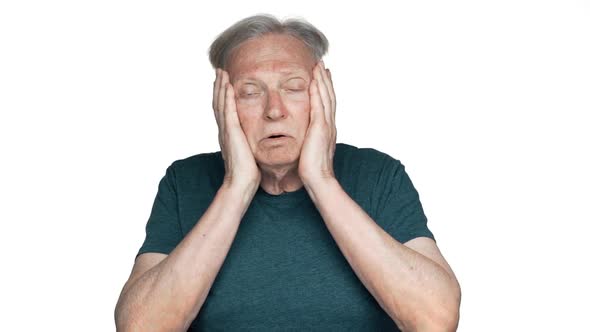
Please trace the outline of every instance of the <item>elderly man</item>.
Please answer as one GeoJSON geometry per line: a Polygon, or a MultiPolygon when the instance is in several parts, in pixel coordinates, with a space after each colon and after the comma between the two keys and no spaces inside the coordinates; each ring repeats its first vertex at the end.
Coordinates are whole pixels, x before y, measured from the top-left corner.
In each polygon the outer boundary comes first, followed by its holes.
{"type": "Polygon", "coordinates": [[[279,21],[269,15],[257,15],[238,22],[221,34],[210,47],[210,59],[216,70],[213,95],[213,108],[219,131],[220,152],[200,154],[171,163],[161,181],[146,229],[146,238],[137,255],[132,272],[121,293],[115,312],[116,327],[121,331],[251,330],[388,331],[449,331],[457,329],[461,290],[453,272],[441,254],[428,227],[418,194],[400,162],[382,152],[336,142],[335,112],[336,101],[330,72],[321,60],[328,47],[326,36],[304,20],[279,21]]]}

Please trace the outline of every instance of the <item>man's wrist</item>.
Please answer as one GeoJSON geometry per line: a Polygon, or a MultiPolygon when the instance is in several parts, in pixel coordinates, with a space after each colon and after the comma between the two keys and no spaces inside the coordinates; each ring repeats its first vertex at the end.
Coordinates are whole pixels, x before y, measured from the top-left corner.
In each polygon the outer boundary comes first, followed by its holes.
{"type": "Polygon", "coordinates": [[[252,199],[256,193],[259,187],[259,183],[251,183],[247,184],[233,183],[223,182],[219,190],[225,192],[231,197],[237,200],[238,199],[247,205],[249,205],[252,199]]]}
{"type": "Polygon", "coordinates": [[[313,180],[302,180],[305,187],[310,197],[314,203],[318,202],[324,192],[329,192],[334,190],[332,189],[339,187],[340,185],[338,181],[335,177],[329,176],[331,177],[319,177],[313,180]]]}

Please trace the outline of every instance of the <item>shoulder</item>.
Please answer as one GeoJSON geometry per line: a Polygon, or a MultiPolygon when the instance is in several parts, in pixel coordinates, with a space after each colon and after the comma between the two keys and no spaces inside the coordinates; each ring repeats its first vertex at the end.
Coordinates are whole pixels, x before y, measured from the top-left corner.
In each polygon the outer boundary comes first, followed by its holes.
{"type": "Polygon", "coordinates": [[[347,158],[359,158],[372,160],[379,161],[400,161],[385,152],[369,147],[357,147],[353,145],[345,143],[336,143],[336,155],[347,158]]]}
{"type": "Polygon", "coordinates": [[[374,208],[378,200],[382,197],[385,192],[391,191],[391,187],[403,173],[403,166],[399,160],[386,153],[374,148],[366,147],[357,147],[349,144],[339,143],[337,145],[334,160],[334,168],[335,174],[340,184],[351,197],[358,203],[369,211],[374,208]]]}
{"type": "Polygon", "coordinates": [[[182,171],[187,169],[192,170],[203,168],[211,167],[215,167],[219,165],[220,162],[223,167],[223,162],[220,151],[215,152],[209,152],[196,154],[185,158],[174,160],[169,167],[170,168],[175,171],[182,171]]]}
{"type": "Polygon", "coordinates": [[[358,147],[344,143],[337,143],[335,155],[335,163],[344,170],[351,170],[358,172],[380,173],[384,170],[395,170],[401,166],[401,162],[397,159],[385,152],[369,147],[358,147]]]}
{"type": "Polygon", "coordinates": [[[167,173],[171,173],[177,179],[191,179],[202,176],[209,177],[216,177],[220,175],[219,172],[223,177],[224,168],[223,161],[220,150],[215,152],[208,152],[196,154],[191,156],[173,161],[168,168],[167,173]]]}

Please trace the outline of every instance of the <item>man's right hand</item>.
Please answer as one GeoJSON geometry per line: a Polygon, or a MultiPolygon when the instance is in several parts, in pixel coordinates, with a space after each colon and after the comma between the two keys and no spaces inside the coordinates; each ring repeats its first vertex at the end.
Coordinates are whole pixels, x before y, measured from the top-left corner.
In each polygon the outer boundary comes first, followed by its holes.
{"type": "Polygon", "coordinates": [[[231,187],[238,186],[236,187],[257,189],[261,180],[261,174],[240,123],[235,102],[235,93],[233,87],[229,81],[229,73],[217,67],[216,72],[216,79],[214,83],[213,102],[213,108],[219,131],[218,138],[221,151],[225,166],[225,171],[224,184],[231,187]]]}
{"type": "MultiPolygon", "coordinates": [[[[223,183],[206,211],[190,230],[168,255],[156,252],[145,252],[137,257],[132,272],[121,293],[115,309],[115,322],[118,331],[186,331],[195,319],[204,303],[236,236],[241,221],[259,187],[261,175],[238,118],[233,88],[229,82],[229,74],[218,69],[214,85],[213,106],[219,131],[219,139],[226,172],[223,183]]],[[[170,227],[176,227],[172,220],[168,220],[170,227]]],[[[164,189],[169,190],[169,186],[163,186],[164,189]]]]}

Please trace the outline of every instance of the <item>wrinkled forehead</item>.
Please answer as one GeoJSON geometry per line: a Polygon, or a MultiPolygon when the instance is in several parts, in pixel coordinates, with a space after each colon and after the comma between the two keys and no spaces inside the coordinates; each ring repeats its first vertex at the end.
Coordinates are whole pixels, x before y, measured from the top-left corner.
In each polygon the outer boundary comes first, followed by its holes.
{"type": "Polygon", "coordinates": [[[285,75],[289,75],[295,72],[310,75],[316,61],[309,49],[297,38],[285,35],[271,35],[253,39],[245,42],[233,51],[229,59],[227,69],[232,81],[240,80],[250,76],[254,76],[264,74],[285,75]]]}
{"type": "Polygon", "coordinates": [[[238,70],[230,72],[230,76],[231,80],[234,84],[243,81],[251,81],[268,79],[271,80],[282,80],[286,78],[296,77],[300,77],[307,81],[311,81],[312,74],[311,69],[298,63],[293,63],[269,60],[271,61],[258,63],[250,67],[240,67],[238,70]]]}

